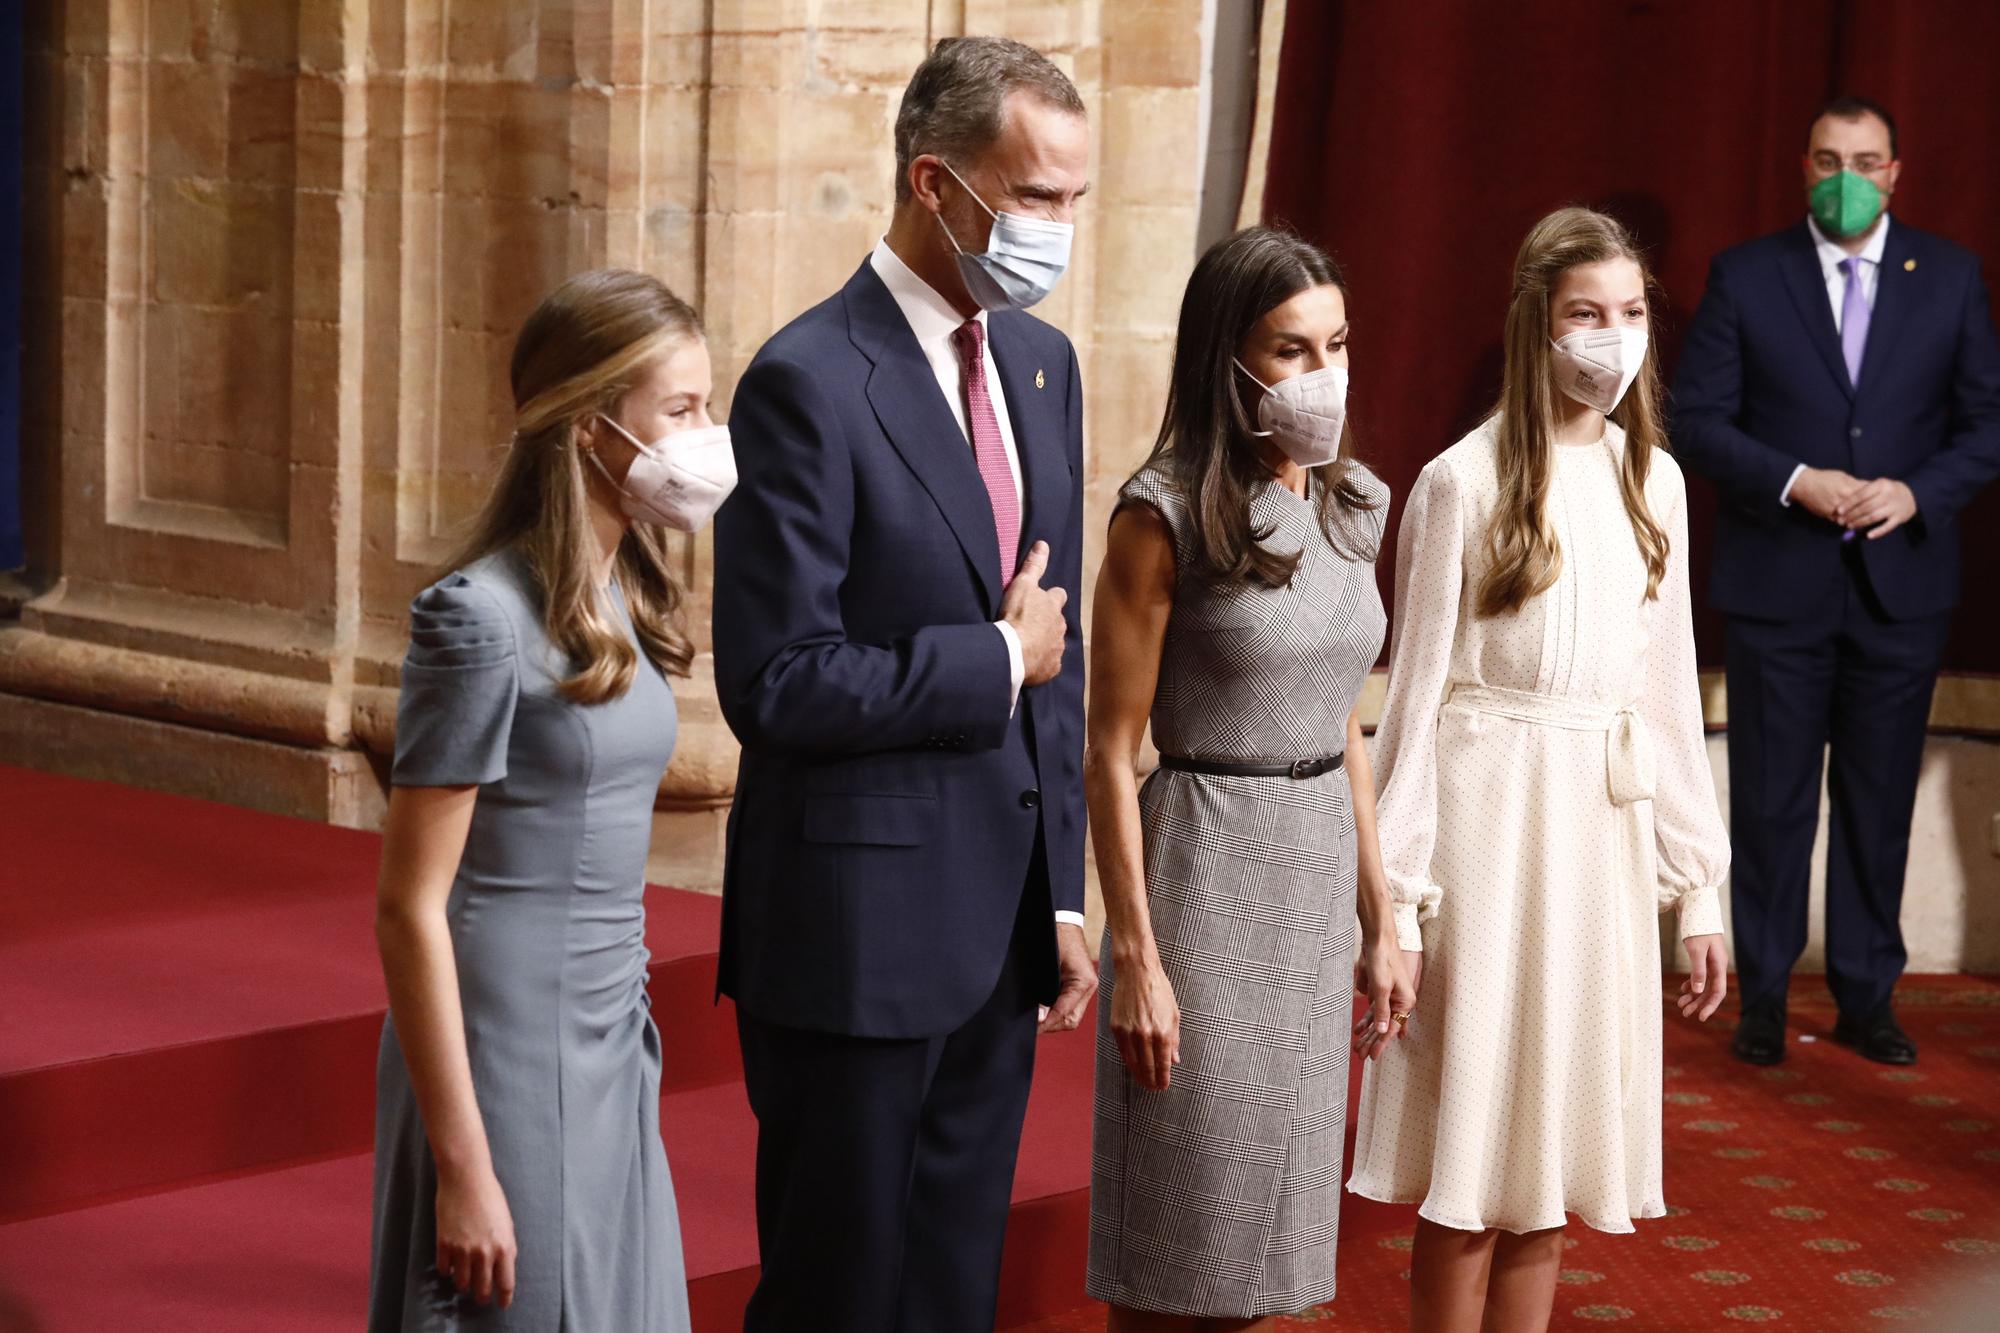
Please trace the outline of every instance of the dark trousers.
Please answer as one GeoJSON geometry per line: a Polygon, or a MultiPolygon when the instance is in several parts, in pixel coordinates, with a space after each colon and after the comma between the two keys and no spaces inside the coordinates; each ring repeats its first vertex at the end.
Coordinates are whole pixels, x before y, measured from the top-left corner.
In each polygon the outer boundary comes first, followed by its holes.
{"type": "Polygon", "coordinates": [[[1868,588],[1858,560],[1851,560],[1842,613],[1831,622],[1772,622],[1731,617],[1727,627],[1728,747],[1733,854],[1732,910],[1739,993],[1745,1005],[1784,998],[1790,972],[1807,940],[1810,855],[1816,831],[1824,753],[1828,755],[1830,830],[1826,876],[1827,982],[1842,1012],[1862,1017],[1887,1000],[1907,960],[1899,922],[1911,820],[1930,704],[1949,625],[1949,615],[1899,621],[1889,619],[1868,588]]]}
{"type": "MultiPolygon", "coordinates": [[[[1002,1248],[1036,1047],[1037,1010],[1027,931],[1054,929],[1029,904],[1046,896],[1028,893],[999,982],[987,1003],[961,1027],[944,1035],[910,1041],[862,1038],[771,1025],[739,1011],[738,1022],[749,1097],[759,1123],[756,1200],[762,1273],[746,1314],[745,1333],[989,1333],[994,1326],[1002,1248]]],[[[912,923],[909,947],[923,948],[921,930],[912,923]]]]}

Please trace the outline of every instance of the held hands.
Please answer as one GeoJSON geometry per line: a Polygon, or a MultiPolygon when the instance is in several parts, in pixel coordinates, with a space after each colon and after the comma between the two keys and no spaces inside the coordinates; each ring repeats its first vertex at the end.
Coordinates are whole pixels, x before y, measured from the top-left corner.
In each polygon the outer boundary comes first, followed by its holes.
{"type": "Polygon", "coordinates": [[[1120,974],[1114,989],[1111,1024],[1126,1067],[1140,1087],[1161,1092],[1169,1086],[1172,1066],[1180,1062],[1180,1012],[1171,983],[1156,957],[1135,964],[1120,974]]]}
{"type": "Polygon", "coordinates": [[[1690,975],[1682,984],[1677,1003],[1683,1016],[1704,1022],[1718,1009],[1727,993],[1727,960],[1723,937],[1720,933],[1688,937],[1683,943],[1690,957],[1690,975]]]}
{"type": "Polygon", "coordinates": [[[1390,937],[1366,943],[1355,970],[1354,990],[1369,1002],[1354,1023],[1352,1051],[1363,1058],[1373,1058],[1387,1049],[1391,1041],[1404,1035],[1408,1019],[1414,1009],[1422,964],[1422,953],[1401,951],[1390,937]]]}
{"type": "Polygon", "coordinates": [[[1057,924],[1060,983],[1059,992],[1054,1004],[1043,1011],[1038,1031],[1043,1034],[1075,1030],[1099,986],[1096,968],[1089,955],[1082,928],[1068,922],[1057,924]]]}
{"type": "Polygon", "coordinates": [[[1806,467],[1798,476],[1791,489],[1791,499],[1817,516],[1830,522],[1840,523],[1839,511],[1865,486],[1862,481],[1841,470],[1806,467]]]}
{"type": "Polygon", "coordinates": [[[1916,516],[1918,507],[1913,493],[1904,482],[1888,477],[1864,481],[1837,469],[1806,468],[1793,485],[1791,498],[1819,517],[1854,531],[1865,530],[1870,540],[1880,539],[1916,516]]]}
{"type": "Polygon", "coordinates": [[[510,1306],[514,1298],[517,1246],[509,1207],[496,1176],[490,1168],[460,1177],[441,1175],[436,1201],[437,1269],[453,1281],[461,1293],[470,1292],[481,1306],[497,1301],[501,1309],[510,1306]]]}
{"type": "Polygon", "coordinates": [[[1037,541],[1022,563],[1002,602],[1002,618],[1015,629],[1022,645],[1025,686],[1043,685],[1061,671],[1066,629],[1063,613],[1068,594],[1063,588],[1043,589],[1040,585],[1048,564],[1050,552],[1047,542],[1037,541]]]}

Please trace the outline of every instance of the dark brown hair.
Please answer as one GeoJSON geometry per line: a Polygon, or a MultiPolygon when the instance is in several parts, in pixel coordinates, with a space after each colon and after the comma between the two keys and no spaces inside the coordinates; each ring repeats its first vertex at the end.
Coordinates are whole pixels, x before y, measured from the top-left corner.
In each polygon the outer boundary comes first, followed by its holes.
{"type": "MultiPolygon", "coordinates": [[[[1198,537],[1190,562],[1197,573],[1221,581],[1243,580],[1270,587],[1287,586],[1304,553],[1272,551],[1261,544],[1271,533],[1252,524],[1251,500],[1273,477],[1262,456],[1251,411],[1259,389],[1234,365],[1244,339],[1264,315],[1309,288],[1331,284],[1346,292],[1345,281],[1330,255],[1289,231],[1259,226],[1246,228],[1212,245],[1200,258],[1188,282],[1180,311],[1171,380],[1161,426],[1146,466],[1164,470],[1186,499],[1198,537]]],[[[1356,559],[1373,559],[1374,550],[1358,548],[1342,511],[1371,510],[1379,504],[1355,480],[1351,425],[1343,435],[1337,461],[1314,471],[1314,495],[1321,530],[1334,547],[1356,559]]]]}
{"type": "Polygon", "coordinates": [[[1011,91],[1026,90],[1064,111],[1083,117],[1086,108],[1070,79],[1042,53],[1018,41],[999,37],[971,36],[940,40],[914,73],[904,93],[894,125],[897,204],[910,198],[909,167],[918,155],[935,154],[962,170],[998,138],[1004,126],[1005,99],[1011,91]]]}
{"type": "Polygon", "coordinates": [[[1844,94],[1832,98],[1816,112],[1807,133],[1820,119],[1828,117],[1852,121],[1871,116],[1880,120],[1886,128],[1890,144],[1890,158],[1895,159],[1898,153],[1898,132],[1895,120],[1881,104],[1865,97],[1844,94]]]}

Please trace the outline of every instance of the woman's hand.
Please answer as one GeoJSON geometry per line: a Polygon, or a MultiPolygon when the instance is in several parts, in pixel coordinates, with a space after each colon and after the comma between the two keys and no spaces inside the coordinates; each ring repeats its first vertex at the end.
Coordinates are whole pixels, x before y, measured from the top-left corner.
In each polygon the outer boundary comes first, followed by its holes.
{"type": "Polygon", "coordinates": [[[1691,962],[1690,975],[1682,984],[1677,1003],[1683,1016],[1704,1022],[1720,1007],[1727,992],[1727,959],[1723,935],[1718,933],[1689,937],[1683,941],[1691,962]]]}
{"type": "Polygon", "coordinates": [[[1420,971],[1421,955],[1400,951],[1391,937],[1366,941],[1355,971],[1354,991],[1368,999],[1367,1007],[1356,1021],[1353,1032],[1353,1053],[1371,1059],[1386,1049],[1389,1043],[1401,1035],[1416,1001],[1416,983],[1411,966],[1412,958],[1420,971]]]}
{"type": "Polygon", "coordinates": [[[1166,1090],[1170,1082],[1171,1066],[1180,1063],[1180,1013],[1172,986],[1157,959],[1116,970],[1111,1025],[1128,1070],[1141,1086],[1152,1091],[1166,1090]]]}
{"type": "Polygon", "coordinates": [[[461,1293],[470,1292],[482,1306],[497,1298],[500,1308],[510,1307],[514,1297],[517,1248],[511,1214],[503,1190],[491,1168],[461,1177],[441,1176],[436,1202],[437,1268],[454,1281],[461,1293]]]}

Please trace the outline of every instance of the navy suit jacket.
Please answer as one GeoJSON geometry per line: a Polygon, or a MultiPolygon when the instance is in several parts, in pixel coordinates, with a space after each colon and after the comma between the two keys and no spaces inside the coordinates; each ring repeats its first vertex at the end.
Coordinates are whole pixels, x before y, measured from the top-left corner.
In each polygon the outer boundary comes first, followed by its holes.
{"type": "Polygon", "coordinates": [[[1943,239],[1891,220],[1857,386],[1849,380],[1825,281],[1806,223],[1719,254],[1683,348],[1673,390],[1672,439],[1681,462],[1716,482],[1721,494],[1710,597],[1723,613],[1773,620],[1819,619],[1838,615],[1844,577],[1840,527],[1778,499],[1796,465],[1842,469],[1860,478],[1891,477],[1905,481],[1918,501],[1918,518],[1879,540],[1855,537],[1874,594],[1892,619],[1938,615],[1957,605],[1960,584],[1958,514],[2000,470],[2000,352],[1977,257],[1943,239]]]}
{"type": "Polygon", "coordinates": [[[765,343],[738,384],[730,415],[740,483],[717,517],[714,652],[720,707],[744,749],[729,823],[719,986],[752,1015],[787,1026],[873,1037],[926,1037],[961,1027],[994,991],[1020,911],[1038,921],[1030,959],[1045,1003],[1057,988],[1054,910],[1083,910],[1082,395],[1077,359],[1064,334],[1022,312],[991,313],[987,332],[1021,459],[1024,499],[1020,551],[1046,540],[1052,553],[1044,586],[1068,591],[1064,669],[1052,682],[1025,689],[1011,714],[1009,655],[997,621],[1003,592],[993,512],[972,451],[896,301],[866,262],[839,293],[794,320],[765,343]]]}

